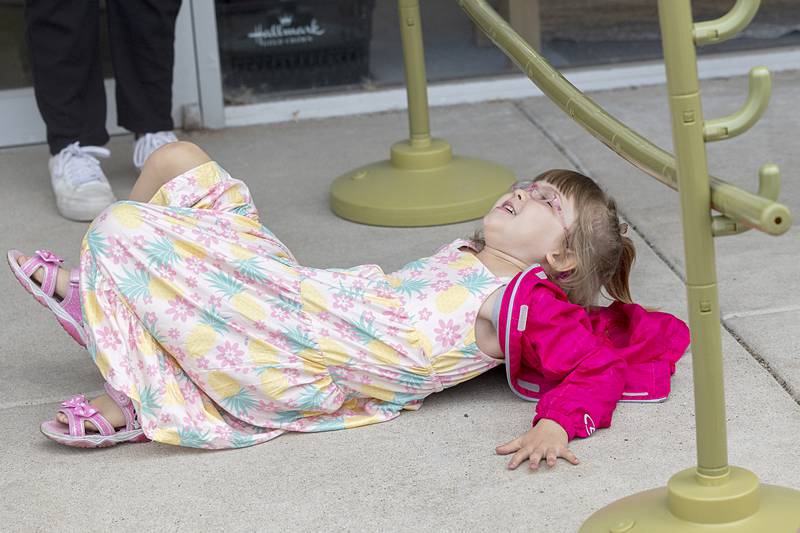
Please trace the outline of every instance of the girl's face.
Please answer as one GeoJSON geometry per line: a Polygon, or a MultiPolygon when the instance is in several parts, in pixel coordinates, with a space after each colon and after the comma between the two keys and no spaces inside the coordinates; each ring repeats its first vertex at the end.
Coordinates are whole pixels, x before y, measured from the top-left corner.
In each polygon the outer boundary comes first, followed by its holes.
{"type": "Polygon", "coordinates": [[[548,254],[561,253],[565,235],[569,244],[567,229],[573,224],[576,216],[573,201],[566,197],[553,185],[545,181],[537,181],[527,189],[517,189],[500,197],[489,212],[483,217],[483,226],[486,245],[516,258],[527,264],[538,263],[552,265],[552,259],[548,254]]]}

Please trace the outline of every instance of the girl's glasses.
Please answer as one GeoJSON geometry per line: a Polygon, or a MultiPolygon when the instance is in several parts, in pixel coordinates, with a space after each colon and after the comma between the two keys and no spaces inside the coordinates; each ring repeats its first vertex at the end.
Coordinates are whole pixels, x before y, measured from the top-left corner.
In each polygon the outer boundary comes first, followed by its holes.
{"type": "Polygon", "coordinates": [[[561,199],[555,190],[550,187],[541,185],[537,182],[534,182],[524,190],[530,193],[531,197],[535,200],[546,204],[555,212],[564,231],[565,235],[565,241],[568,247],[569,237],[569,233],[561,203],[561,199]]]}

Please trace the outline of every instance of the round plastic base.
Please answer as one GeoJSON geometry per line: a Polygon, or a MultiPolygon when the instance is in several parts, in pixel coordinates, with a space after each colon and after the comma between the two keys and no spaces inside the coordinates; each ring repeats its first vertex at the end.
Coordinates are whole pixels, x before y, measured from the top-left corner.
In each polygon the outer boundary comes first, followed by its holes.
{"type": "Polygon", "coordinates": [[[336,215],[352,221],[376,226],[410,227],[443,225],[477,219],[485,216],[494,203],[516,180],[515,174],[505,167],[481,160],[450,156],[449,147],[444,141],[434,139],[431,147],[417,150],[407,142],[397,143],[392,149],[392,159],[363,166],[337,178],[331,186],[330,206],[336,215]]]}
{"type": "Polygon", "coordinates": [[[760,484],[754,474],[742,468],[731,467],[730,477],[726,483],[711,485],[702,485],[697,480],[695,467],[675,474],[670,480],[667,486],[638,493],[619,500],[594,513],[581,527],[580,533],[634,533],[639,532],[658,533],[709,532],[746,532],[795,533],[800,530],[800,492],[789,488],[760,484]]]}

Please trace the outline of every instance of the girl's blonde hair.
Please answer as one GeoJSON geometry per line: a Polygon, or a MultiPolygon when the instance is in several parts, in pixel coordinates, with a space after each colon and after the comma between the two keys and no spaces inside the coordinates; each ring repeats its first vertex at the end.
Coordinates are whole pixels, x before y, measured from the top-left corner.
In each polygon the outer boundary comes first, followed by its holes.
{"type": "MultiPolygon", "coordinates": [[[[557,277],[554,281],[564,290],[571,302],[586,307],[595,306],[603,288],[611,299],[631,304],[629,276],[636,254],[632,240],[624,234],[627,226],[620,224],[615,201],[602,190],[593,180],[575,171],[556,169],[546,171],[532,180],[516,182],[510,189],[527,188],[534,181],[545,181],[555,186],[566,197],[572,200],[575,210],[575,219],[569,230],[569,236],[561,246],[574,252],[577,263],[574,269],[557,277]]],[[[483,228],[475,231],[471,239],[479,251],[485,247],[483,228]]]]}

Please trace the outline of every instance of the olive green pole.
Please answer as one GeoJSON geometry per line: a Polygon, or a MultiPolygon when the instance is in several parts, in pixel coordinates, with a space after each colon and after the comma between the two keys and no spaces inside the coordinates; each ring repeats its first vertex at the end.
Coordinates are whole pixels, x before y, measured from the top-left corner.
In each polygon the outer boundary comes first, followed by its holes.
{"type": "Polygon", "coordinates": [[[719,42],[745,26],[758,7],[758,0],[738,0],[731,12],[719,20],[693,25],[690,0],[658,0],[676,157],[663,151],[609,115],[569,83],[508,26],[484,0],[458,0],[464,9],[498,46],[506,52],[550,98],[580,124],[630,162],[679,192],[683,222],[687,295],[691,333],[696,422],[697,466],[675,473],[665,487],[649,490],[619,500],[594,513],[581,527],[581,532],[630,532],[663,533],[699,531],[771,532],[800,530],[800,492],[787,488],[762,484],[752,472],[728,464],[720,324],[713,237],[734,234],[752,226],[774,235],[784,233],[791,223],[788,210],[776,201],[780,189],[778,169],[773,165],[764,165],[759,173],[759,196],[747,192],[708,175],[705,144],[740,134],[754,124],[766,106],[769,95],[769,76],[765,69],[751,70],[751,92],[744,109],[725,118],[706,122],[703,117],[697,73],[695,44],[719,42]],[[712,217],[712,207],[724,215],[712,217]]]}
{"type": "Polygon", "coordinates": [[[478,159],[453,156],[450,144],[442,139],[432,137],[430,133],[427,92],[419,0],[398,0],[398,13],[403,50],[408,102],[409,139],[392,144],[389,159],[357,168],[335,179],[330,189],[330,202],[333,212],[343,218],[360,223],[383,226],[428,226],[454,223],[483,217],[497,200],[515,181],[515,173],[502,166],[478,159]]]}
{"type": "Polygon", "coordinates": [[[414,1],[400,0],[399,5],[399,16],[401,27],[401,36],[404,53],[404,66],[406,74],[407,84],[408,113],[411,145],[415,147],[428,147],[431,143],[428,108],[426,73],[424,60],[423,45],[420,23],[418,0],[414,1]]]}
{"type": "Polygon", "coordinates": [[[725,415],[720,323],[714,245],[711,226],[709,177],[703,132],[704,124],[696,66],[696,55],[691,33],[693,25],[689,0],[666,0],[658,3],[672,119],[673,139],[676,151],[678,185],[683,223],[684,250],[686,262],[686,283],[689,311],[690,330],[692,334],[692,356],[695,391],[696,432],[698,471],[700,475],[720,478],[729,475],[727,456],[727,433],[725,415]]]}

